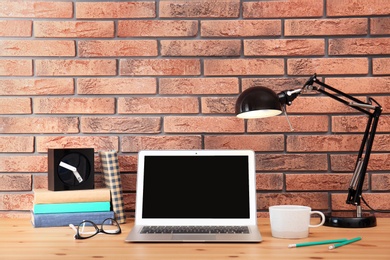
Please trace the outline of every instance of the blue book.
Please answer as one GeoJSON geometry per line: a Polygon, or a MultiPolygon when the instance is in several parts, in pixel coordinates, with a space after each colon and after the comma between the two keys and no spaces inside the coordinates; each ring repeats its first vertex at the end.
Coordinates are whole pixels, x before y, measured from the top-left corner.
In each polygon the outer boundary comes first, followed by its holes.
{"type": "Polygon", "coordinates": [[[70,223],[76,226],[80,224],[84,220],[89,220],[93,222],[98,225],[102,223],[106,218],[114,218],[114,211],[96,212],[91,212],[69,213],[62,213],[40,214],[35,214],[32,210],[31,215],[31,221],[34,227],[49,227],[68,226],[70,223]]]}
{"type": "Polygon", "coordinates": [[[34,204],[33,209],[34,214],[51,213],[65,213],[88,212],[110,211],[110,203],[109,201],[106,201],[102,202],[88,202],[66,203],[58,203],[38,204],[34,204]]]}

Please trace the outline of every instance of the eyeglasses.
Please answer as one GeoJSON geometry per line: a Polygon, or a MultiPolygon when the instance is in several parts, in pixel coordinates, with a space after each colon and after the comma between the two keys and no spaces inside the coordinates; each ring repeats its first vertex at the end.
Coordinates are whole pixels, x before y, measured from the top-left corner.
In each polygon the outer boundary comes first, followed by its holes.
{"type": "Polygon", "coordinates": [[[85,239],[90,238],[100,233],[108,234],[112,235],[121,233],[121,229],[118,222],[115,219],[111,218],[106,218],[102,223],[100,229],[94,222],[87,220],[85,220],[80,223],[77,228],[72,224],[68,225],[77,233],[74,236],[75,239],[85,239]]]}

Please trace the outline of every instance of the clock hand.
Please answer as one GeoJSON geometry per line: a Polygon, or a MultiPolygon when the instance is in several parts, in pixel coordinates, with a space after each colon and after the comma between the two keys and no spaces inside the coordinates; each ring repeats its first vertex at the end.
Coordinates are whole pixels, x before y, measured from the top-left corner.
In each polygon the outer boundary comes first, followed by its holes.
{"type": "Polygon", "coordinates": [[[79,182],[80,184],[83,180],[81,176],[77,170],[77,168],[62,161],[61,161],[59,165],[60,166],[71,171],[72,171],[76,178],[79,182]]]}

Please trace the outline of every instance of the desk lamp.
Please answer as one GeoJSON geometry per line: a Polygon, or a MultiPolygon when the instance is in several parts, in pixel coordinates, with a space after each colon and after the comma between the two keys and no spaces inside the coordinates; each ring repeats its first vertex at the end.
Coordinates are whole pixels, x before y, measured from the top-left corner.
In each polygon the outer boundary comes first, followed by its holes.
{"type": "Polygon", "coordinates": [[[259,86],[249,88],[241,93],[236,102],[235,110],[237,117],[245,119],[261,118],[275,116],[284,112],[287,118],[286,109],[286,105],[291,105],[293,100],[303,92],[313,90],[326,95],[368,116],[368,120],[361,145],[358,154],[353,175],[348,190],[348,195],[346,203],[356,206],[356,212],[352,212],[352,215],[339,215],[331,212],[326,215],[326,220],[325,225],[335,227],[355,228],[372,227],[376,226],[376,219],[374,215],[362,213],[361,203],[362,197],[362,190],[370,155],[379,118],[383,108],[373,98],[369,97],[367,102],[363,102],[328,85],[317,79],[316,73],[304,84],[303,88],[283,91],[278,94],[267,88],[259,86]]]}

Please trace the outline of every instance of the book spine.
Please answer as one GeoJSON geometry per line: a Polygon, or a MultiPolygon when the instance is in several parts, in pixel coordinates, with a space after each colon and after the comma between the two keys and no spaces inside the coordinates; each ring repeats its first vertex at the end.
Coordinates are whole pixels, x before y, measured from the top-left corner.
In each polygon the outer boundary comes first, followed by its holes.
{"type": "Polygon", "coordinates": [[[116,151],[99,151],[99,154],[102,166],[102,169],[104,176],[106,187],[110,188],[111,194],[111,198],[112,208],[115,213],[115,217],[118,223],[125,223],[126,219],[124,208],[123,194],[121,182],[121,178],[119,168],[118,156],[116,151]]]}
{"type": "Polygon", "coordinates": [[[31,221],[34,227],[49,227],[68,226],[69,224],[78,225],[84,220],[89,220],[97,224],[101,224],[105,219],[110,218],[114,218],[114,211],[108,211],[106,212],[91,212],[69,213],[63,213],[41,214],[36,214],[33,212],[31,212],[31,221]]]}
{"type": "Polygon", "coordinates": [[[34,204],[55,203],[62,203],[85,202],[93,202],[106,201],[110,201],[110,189],[106,188],[98,188],[100,189],[80,190],[58,191],[42,190],[38,190],[40,189],[34,191],[34,204]]]}
{"type": "Polygon", "coordinates": [[[110,204],[109,200],[104,202],[89,202],[71,203],[67,203],[37,204],[33,205],[33,210],[35,214],[50,213],[64,213],[87,212],[110,211],[110,204]]]}

